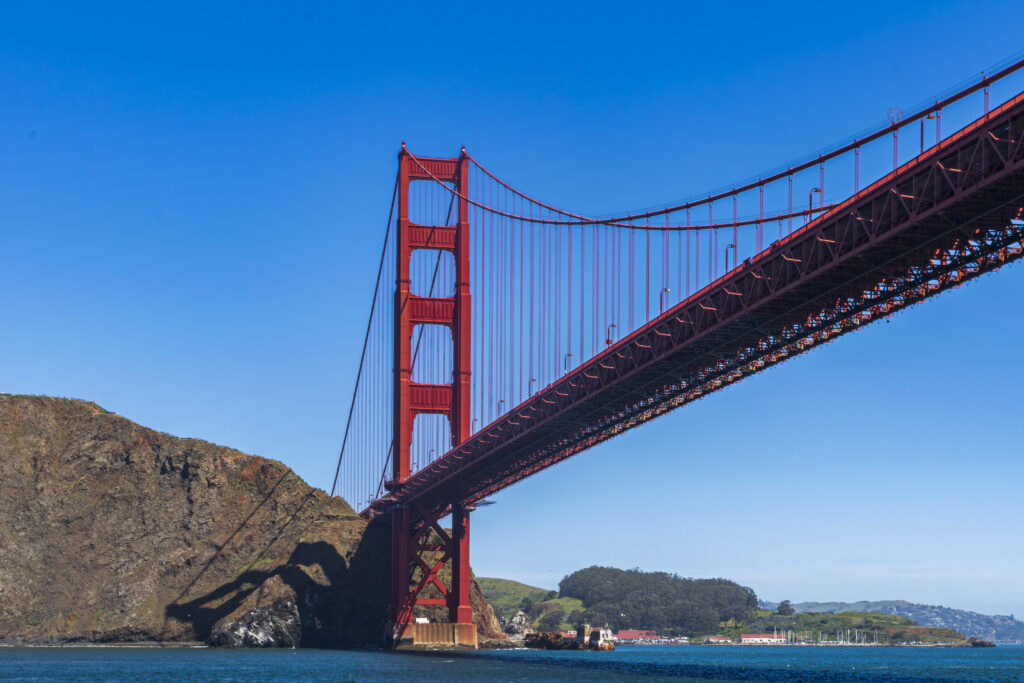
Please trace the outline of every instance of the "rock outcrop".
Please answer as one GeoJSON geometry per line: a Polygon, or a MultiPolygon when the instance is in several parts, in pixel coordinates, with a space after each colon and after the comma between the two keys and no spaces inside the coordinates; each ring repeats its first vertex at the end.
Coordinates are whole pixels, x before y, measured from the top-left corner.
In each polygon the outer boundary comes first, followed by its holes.
{"type": "Polygon", "coordinates": [[[574,639],[568,639],[560,632],[548,632],[526,633],[523,643],[526,648],[550,650],[590,650],[611,651],[615,649],[614,643],[610,641],[601,641],[596,638],[582,643],[574,639]]]}
{"type": "Polygon", "coordinates": [[[541,632],[539,633],[529,633],[525,635],[524,643],[526,647],[535,649],[558,650],[569,649],[570,644],[575,644],[574,641],[567,641],[561,632],[541,632]]]}
{"type": "MultiPolygon", "coordinates": [[[[288,646],[341,647],[380,644],[389,596],[390,529],[385,519],[367,523],[343,500],[311,488],[283,464],[198,440],[177,438],[148,429],[84,401],[54,398],[0,395],[0,643],[203,641],[226,646],[288,646]]],[[[472,594],[475,620],[482,636],[502,638],[497,621],[474,581],[472,594]]]]}
{"type": "Polygon", "coordinates": [[[511,635],[522,637],[531,631],[532,625],[528,615],[523,611],[519,609],[505,627],[505,633],[511,635]]]}

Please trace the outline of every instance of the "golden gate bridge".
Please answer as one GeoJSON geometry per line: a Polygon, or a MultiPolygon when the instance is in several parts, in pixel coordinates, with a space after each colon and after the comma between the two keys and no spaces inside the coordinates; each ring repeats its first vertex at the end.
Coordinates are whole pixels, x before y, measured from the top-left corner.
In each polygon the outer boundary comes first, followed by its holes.
{"type": "Polygon", "coordinates": [[[476,644],[469,597],[469,513],[484,497],[656,417],[835,338],[1019,259],[1024,250],[1024,92],[991,107],[990,90],[1024,67],[1020,59],[907,114],[892,110],[889,123],[805,160],[720,192],[656,209],[599,218],[573,212],[533,198],[494,175],[464,149],[454,158],[419,157],[402,144],[371,309],[332,493],[338,492],[366,517],[390,519],[392,535],[392,594],[389,636],[394,643],[439,640],[456,644],[476,644]],[[415,624],[418,608],[448,608],[445,624],[415,624]],[[450,514],[451,533],[438,523],[450,514]]]}

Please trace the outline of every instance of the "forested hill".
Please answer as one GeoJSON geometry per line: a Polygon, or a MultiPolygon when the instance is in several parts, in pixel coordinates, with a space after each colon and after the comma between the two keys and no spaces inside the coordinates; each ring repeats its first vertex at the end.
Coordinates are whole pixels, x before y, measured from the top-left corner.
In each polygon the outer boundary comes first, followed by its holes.
{"type": "MultiPolygon", "coordinates": [[[[875,612],[907,617],[924,626],[951,628],[966,635],[995,642],[1012,643],[1024,641],[1024,622],[1014,619],[1013,615],[985,615],[973,612],[946,607],[920,604],[899,600],[887,601],[863,601],[851,603],[841,602],[812,602],[796,603],[792,605],[796,612],[875,612]]],[[[763,602],[761,606],[768,609],[776,609],[775,603],[763,602]]]]}
{"type": "Polygon", "coordinates": [[[595,624],[609,624],[613,629],[630,628],[649,629],[691,635],[717,632],[720,623],[731,619],[741,621],[750,618],[757,606],[757,599],[753,590],[724,579],[690,579],[662,572],[645,572],[638,569],[625,570],[595,566],[577,571],[565,577],[559,584],[559,595],[564,598],[577,598],[584,604],[586,620],[595,624]]]}

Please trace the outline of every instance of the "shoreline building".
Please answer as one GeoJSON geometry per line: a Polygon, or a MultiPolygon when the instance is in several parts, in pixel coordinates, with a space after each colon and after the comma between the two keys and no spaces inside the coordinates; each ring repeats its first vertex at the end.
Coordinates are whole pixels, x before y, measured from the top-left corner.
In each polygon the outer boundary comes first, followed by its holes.
{"type": "Polygon", "coordinates": [[[785,635],[773,634],[741,634],[741,644],[774,645],[787,643],[785,635]]]}
{"type": "Polygon", "coordinates": [[[633,642],[657,639],[657,635],[651,630],[630,629],[621,629],[613,634],[613,639],[620,642],[633,642]]]}
{"type": "Polygon", "coordinates": [[[581,624],[575,631],[575,638],[580,647],[585,649],[589,647],[595,649],[612,649],[614,648],[611,630],[606,628],[593,628],[588,624],[581,624]]]}
{"type": "Polygon", "coordinates": [[[728,637],[720,636],[710,636],[705,639],[705,643],[714,645],[719,644],[733,644],[733,639],[728,637]]]}

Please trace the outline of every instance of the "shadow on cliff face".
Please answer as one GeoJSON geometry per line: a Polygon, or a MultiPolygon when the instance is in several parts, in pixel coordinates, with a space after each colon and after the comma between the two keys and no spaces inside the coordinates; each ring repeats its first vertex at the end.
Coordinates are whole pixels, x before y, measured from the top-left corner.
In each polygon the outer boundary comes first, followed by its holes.
{"type": "Polygon", "coordinates": [[[306,647],[342,647],[380,644],[387,615],[390,527],[387,521],[375,520],[369,524],[349,562],[328,541],[299,542],[285,563],[268,570],[248,569],[234,579],[197,598],[184,602],[180,598],[165,608],[165,616],[190,625],[198,638],[209,641],[213,632],[244,621],[256,609],[272,608],[281,612],[298,614],[299,631],[276,645],[300,645],[306,647]],[[243,614],[235,614],[243,606],[250,607],[243,614]]]}
{"type": "MultiPolygon", "coordinates": [[[[288,476],[293,473],[289,469],[282,474],[254,508],[250,511],[248,515],[216,549],[214,553],[176,598],[175,603],[189,593],[192,589],[221,556],[224,551],[265,505],[274,497],[277,490],[288,476]]],[[[288,522],[283,526],[287,527],[294,520],[295,516],[310,497],[307,495],[292,514],[288,522]]],[[[269,543],[260,556],[270,547],[269,543]]],[[[183,468],[183,479],[185,477],[183,468]]],[[[254,562],[260,558],[258,556],[254,562]]]]}

